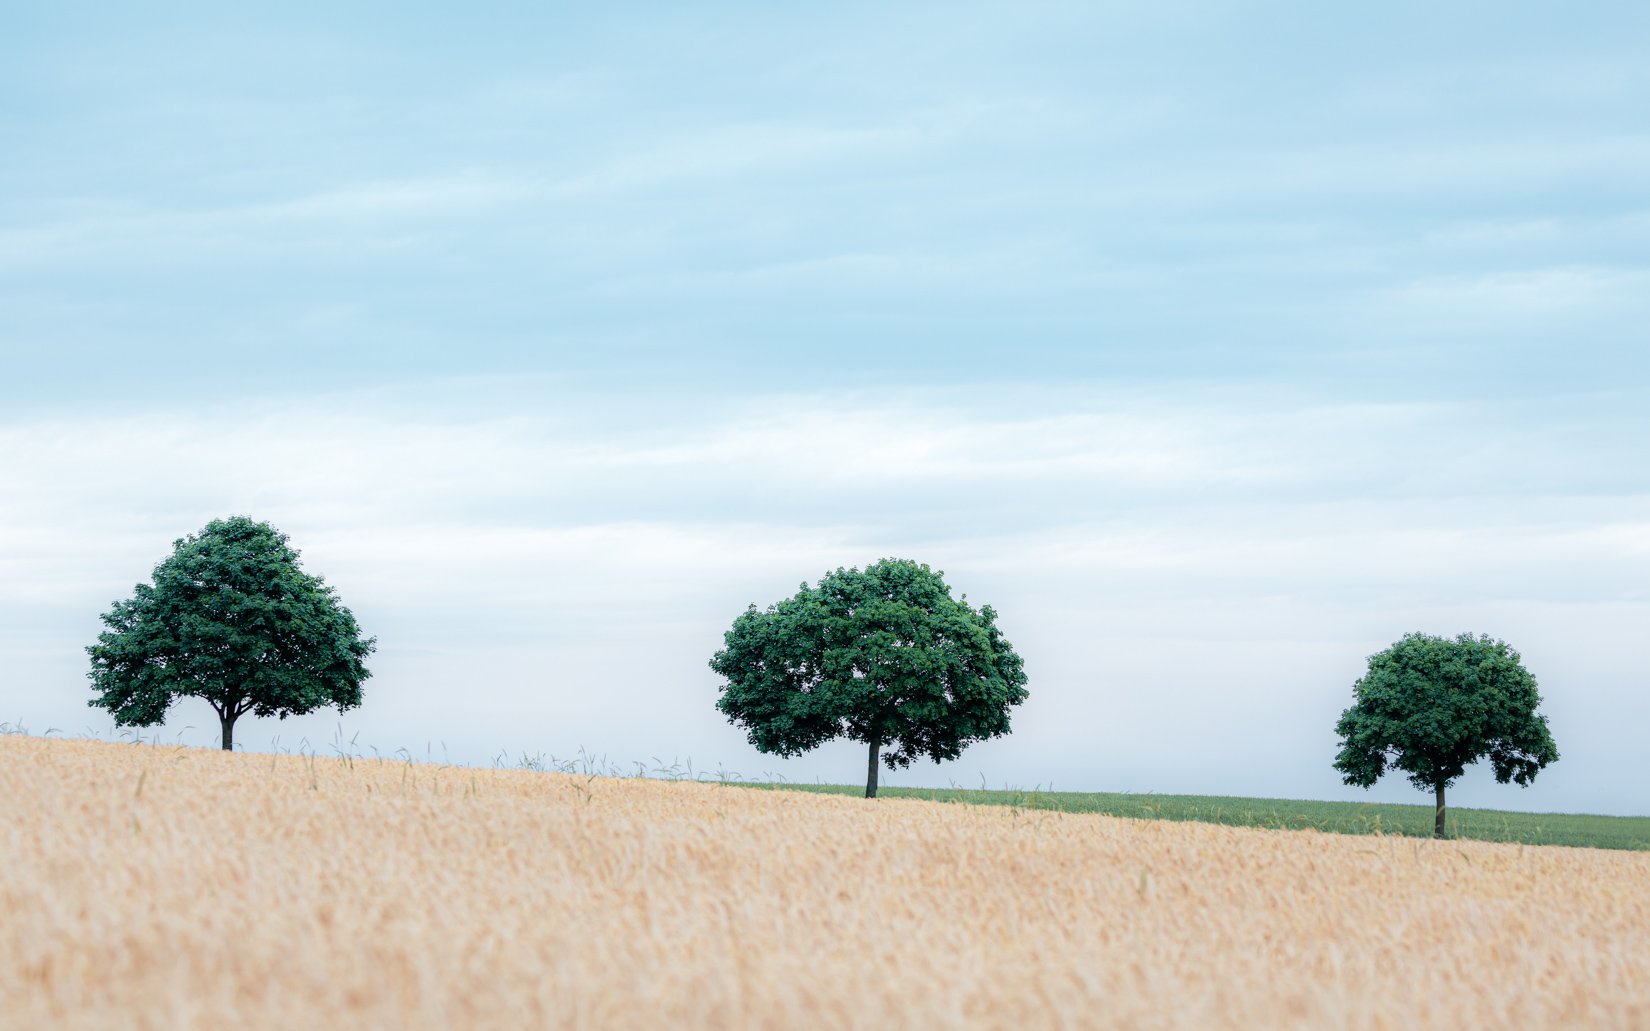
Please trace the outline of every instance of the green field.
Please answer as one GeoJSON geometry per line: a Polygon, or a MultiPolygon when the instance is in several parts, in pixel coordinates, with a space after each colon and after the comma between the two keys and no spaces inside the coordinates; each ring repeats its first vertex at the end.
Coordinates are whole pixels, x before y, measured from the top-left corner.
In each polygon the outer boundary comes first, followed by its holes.
{"type": "MultiPolygon", "coordinates": [[[[1435,814],[1431,805],[1370,804],[1211,796],[1107,793],[972,790],[881,787],[878,796],[920,799],[968,805],[995,805],[1151,819],[1212,822],[1226,825],[1284,829],[1304,829],[1353,834],[1377,832],[1431,838],[1435,814]]],[[[1453,807],[1447,813],[1449,836],[1476,840],[1637,850],[1650,849],[1650,818],[1565,814],[1539,814],[1453,807]]],[[[862,785],[746,784],[750,787],[862,796],[862,785]]]]}

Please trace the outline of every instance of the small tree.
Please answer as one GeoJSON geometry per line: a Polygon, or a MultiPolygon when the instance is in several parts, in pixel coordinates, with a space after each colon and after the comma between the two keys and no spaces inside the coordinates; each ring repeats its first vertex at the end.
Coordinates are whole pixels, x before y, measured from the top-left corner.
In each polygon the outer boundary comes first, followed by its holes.
{"type": "Polygon", "coordinates": [[[1009,709],[1027,698],[1022,661],[995,626],[996,611],[952,599],[940,573],[911,561],[889,559],[864,569],[839,570],[760,613],[753,604],[725,635],[725,647],[710,660],[711,668],[727,679],[717,706],[761,751],[792,757],[842,735],[869,747],[866,798],[876,797],[879,756],[891,771],[925,755],[937,761],[956,759],[967,744],[1009,732],[1009,709]]]}
{"type": "Polygon", "coordinates": [[[239,516],[211,522],[199,533],[174,542],[173,553],[153,569],[153,585],[137,584],[134,598],[119,602],[101,619],[108,628],[88,650],[92,667],[89,675],[100,695],[88,704],[109,710],[118,726],[146,726],[161,723],[173,699],[183,696],[201,697],[211,704],[220,719],[223,749],[232,750],[234,722],[247,712],[284,718],[334,704],[342,711],[361,704],[361,682],[371,675],[362,662],[374,649],[376,639],[362,639],[354,618],[319,577],[304,574],[286,536],[269,525],[239,516]]]}
{"type": "Polygon", "coordinates": [[[1527,786],[1541,769],[1560,758],[1544,717],[1535,712],[1541,701],[1535,678],[1522,667],[1519,655],[1503,642],[1465,633],[1454,639],[1411,633],[1385,651],[1370,657],[1367,674],[1354,684],[1355,705],[1344,712],[1335,727],[1344,744],[1334,764],[1348,784],[1370,788],[1389,767],[1406,772],[1414,786],[1435,792],[1435,837],[1445,836],[1445,789],[1463,774],[1466,766],[1488,756],[1498,782],[1527,786]]]}

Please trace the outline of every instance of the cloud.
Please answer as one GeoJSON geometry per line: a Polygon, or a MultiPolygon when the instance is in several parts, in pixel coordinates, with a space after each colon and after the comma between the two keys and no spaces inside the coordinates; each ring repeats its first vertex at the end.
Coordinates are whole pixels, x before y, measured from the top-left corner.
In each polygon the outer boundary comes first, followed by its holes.
{"type": "MultiPolygon", "coordinates": [[[[1569,717],[1568,739],[1596,742],[1564,768],[1591,772],[1528,796],[1471,795],[1481,801],[1650,810],[1650,798],[1613,773],[1622,706],[1633,707],[1637,664],[1628,637],[1577,651],[1574,643],[1645,614],[1650,550],[1650,494],[1643,483],[1601,485],[1568,443],[1545,447],[1512,405],[1345,406],[1075,389],[995,395],[964,391],[699,399],[499,391],[484,417],[406,407],[383,394],[246,405],[238,410],[18,422],[0,429],[0,474],[11,487],[0,510],[0,597],[13,673],[0,690],[0,710],[63,724],[84,698],[78,649],[95,633],[95,614],[163,556],[171,539],[232,511],[269,519],[292,535],[310,569],[325,574],[382,644],[369,706],[345,722],[392,748],[439,732],[456,755],[476,759],[500,750],[597,748],[627,759],[669,753],[806,776],[836,768],[835,751],[787,764],[756,756],[710,709],[716,686],[704,664],[728,621],[748,603],[767,604],[831,568],[897,555],[931,562],[974,600],[995,604],[1033,672],[1033,696],[1012,739],[972,750],[959,767],[912,774],[1119,787],[1326,795],[1340,790],[1327,771],[1328,727],[1364,657],[1406,630],[1484,630],[1514,639],[1561,702],[1584,669],[1614,709],[1569,717]]],[[[333,715],[247,734],[318,737],[333,715]]],[[[1598,439],[1600,464],[1616,461],[1628,443],[1598,439]]]]}
{"type": "Polygon", "coordinates": [[[236,260],[309,248],[334,249],[347,240],[357,249],[377,250],[386,245],[386,222],[398,228],[395,239],[433,219],[453,218],[516,202],[539,191],[528,183],[486,174],[459,174],[422,179],[369,182],[282,200],[190,208],[161,208],[129,202],[83,201],[29,225],[0,228],[0,268],[35,271],[61,263],[91,262],[100,265],[127,259],[170,264],[212,261],[232,254],[236,260]]]}
{"type": "Polygon", "coordinates": [[[1640,307],[1646,286],[1650,284],[1650,272],[1632,268],[1560,267],[1464,276],[1440,276],[1416,281],[1390,293],[1389,300],[1415,317],[1436,323],[1467,324],[1482,328],[1492,325],[1524,325],[1530,318],[1546,320],[1618,313],[1640,307]]]}

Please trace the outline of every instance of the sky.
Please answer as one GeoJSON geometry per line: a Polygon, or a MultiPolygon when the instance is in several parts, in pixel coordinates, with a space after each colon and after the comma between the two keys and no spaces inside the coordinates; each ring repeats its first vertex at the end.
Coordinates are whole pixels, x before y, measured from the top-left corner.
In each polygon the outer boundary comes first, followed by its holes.
{"type": "MultiPolygon", "coordinates": [[[[1648,815],[1646,630],[1650,628],[1650,31],[1643,5],[1164,3],[561,6],[557,4],[10,5],[0,50],[0,721],[31,731],[122,737],[90,699],[84,646],[178,538],[230,513],[272,521],[378,639],[361,709],[237,725],[248,750],[353,748],[476,764],[588,753],[617,766],[854,783],[865,771],[861,745],[839,742],[790,761],[758,753],[714,709],[719,681],[706,665],[733,619],[835,569],[897,556],[929,563],[972,602],[993,604],[1031,679],[1012,734],[883,782],[1423,802],[1402,778],[1366,791],[1339,782],[1333,726],[1368,658],[1406,633],[1487,633],[1513,644],[1539,681],[1561,758],[1525,790],[1470,770],[1455,805],[1648,815]]],[[[207,746],[217,731],[206,703],[187,699],[144,738],[207,746]]]]}

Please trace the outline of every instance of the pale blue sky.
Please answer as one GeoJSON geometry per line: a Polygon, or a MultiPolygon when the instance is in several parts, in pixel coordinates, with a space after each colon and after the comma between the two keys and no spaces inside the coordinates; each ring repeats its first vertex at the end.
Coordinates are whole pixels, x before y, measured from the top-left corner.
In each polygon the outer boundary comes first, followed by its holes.
{"type": "MultiPolygon", "coordinates": [[[[365,708],[341,722],[382,749],[444,739],[455,758],[574,749],[850,781],[863,766],[839,748],[788,765],[757,756],[716,716],[706,659],[733,616],[831,568],[898,554],[944,567],[959,590],[999,607],[1032,677],[1015,736],[906,779],[1358,798],[1332,776],[1333,722],[1366,655],[1407,631],[1489,631],[1522,648],[1543,685],[1564,759],[1527,792],[1470,778],[1461,797],[1483,805],[1650,813],[1642,764],[1650,698],[1640,654],[1650,611],[1650,376],[1644,339],[1650,304],[1650,12],[1638,5],[1497,5],[1103,4],[618,7],[342,5],[8,6],[0,45],[0,717],[73,730],[91,725],[81,652],[103,611],[189,530],[232,511],[274,520],[383,643],[365,708]]],[[[331,736],[329,717],[247,727],[248,747],[331,736]]]]}

